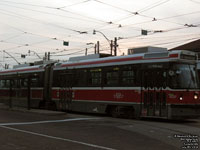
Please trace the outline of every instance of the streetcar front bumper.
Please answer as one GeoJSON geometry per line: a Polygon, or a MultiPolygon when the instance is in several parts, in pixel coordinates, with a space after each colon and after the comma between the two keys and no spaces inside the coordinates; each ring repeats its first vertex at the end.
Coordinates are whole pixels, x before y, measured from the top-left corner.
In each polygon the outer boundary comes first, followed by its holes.
{"type": "Polygon", "coordinates": [[[169,107],[168,112],[169,110],[168,115],[170,116],[167,116],[171,119],[185,119],[196,118],[200,118],[200,104],[196,105],[198,104],[192,104],[194,105],[188,104],[186,105],[172,104],[169,107]]]}

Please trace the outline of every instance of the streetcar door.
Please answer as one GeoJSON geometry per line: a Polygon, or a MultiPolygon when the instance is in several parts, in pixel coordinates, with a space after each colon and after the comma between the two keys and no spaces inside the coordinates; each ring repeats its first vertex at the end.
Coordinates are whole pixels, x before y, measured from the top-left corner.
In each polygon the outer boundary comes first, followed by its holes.
{"type": "Polygon", "coordinates": [[[72,101],[72,76],[73,78],[72,74],[68,73],[64,73],[66,74],[62,74],[60,77],[61,86],[60,93],[60,104],[61,110],[65,111],[70,110],[70,106],[72,101]]]}
{"type": "Polygon", "coordinates": [[[145,117],[149,116],[162,117],[166,117],[167,113],[166,104],[166,95],[164,89],[166,88],[166,84],[165,71],[164,71],[161,69],[151,69],[147,70],[143,70],[142,73],[141,92],[141,116],[145,117]]]}

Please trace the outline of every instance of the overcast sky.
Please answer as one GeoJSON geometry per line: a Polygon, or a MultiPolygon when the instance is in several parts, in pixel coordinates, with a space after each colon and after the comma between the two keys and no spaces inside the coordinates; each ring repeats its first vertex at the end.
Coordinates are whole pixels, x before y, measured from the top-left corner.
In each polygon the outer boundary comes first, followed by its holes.
{"type": "Polygon", "coordinates": [[[70,57],[84,55],[85,53],[85,49],[88,48],[88,53],[90,54],[94,53],[94,44],[98,41],[100,41],[100,52],[105,53],[110,53],[109,42],[116,37],[118,38],[118,55],[126,54],[128,48],[132,47],[149,46],[154,46],[171,48],[200,38],[200,0],[126,0],[47,0],[0,0],[0,61],[1,65],[10,64],[11,66],[18,63],[7,54],[9,54],[16,58],[20,63],[29,62],[40,60],[38,56],[33,53],[35,52],[41,57],[43,57],[45,52],[51,52],[51,58],[58,60],[66,60],[70,57]],[[149,35],[141,35],[141,30],[147,30],[149,35]],[[68,41],[70,46],[63,46],[63,41],[68,41]],[[21,58],[21,54],[27,55],[25,59],[21,58]],[[93,35],[93,30],[100,31],[93,35]],[[32,51],[29,56],[28,50],[32,51]],[[108,41],[106,39],[103,34],[107,37],[108,41]]]}

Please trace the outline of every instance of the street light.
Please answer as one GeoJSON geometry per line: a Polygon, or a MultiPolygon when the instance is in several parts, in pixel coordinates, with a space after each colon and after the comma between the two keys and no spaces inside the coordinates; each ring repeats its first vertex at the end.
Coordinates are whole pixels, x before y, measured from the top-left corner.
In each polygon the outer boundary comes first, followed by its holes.
{"type": "Polygon", "coordinates": [[[105,34],[100,31],[94,30],[93,29],[93,34],[97,34],[95,33],[97,32],[103,35],[106,40],[107,40],[110,46],[111,42],[110,44],[111,40],[108,39],[105,34]]]}
{"type": "Polygon", "coordinates": [[[111,50],[111,54],[112,56],[113,46],[114,48],[114,54],[116,57],[117,53],[117,45],[118,47],[117,43],[117,39],[115,36],[114,42],[114,46],[113,44],[113,40],[109,40],[106,35],[102,32],[101,31],[93,30],[93,34],[96,34],[96,32],[101,33],[99,34],[103,35],[103,36],[108,42],[111,50]]]}

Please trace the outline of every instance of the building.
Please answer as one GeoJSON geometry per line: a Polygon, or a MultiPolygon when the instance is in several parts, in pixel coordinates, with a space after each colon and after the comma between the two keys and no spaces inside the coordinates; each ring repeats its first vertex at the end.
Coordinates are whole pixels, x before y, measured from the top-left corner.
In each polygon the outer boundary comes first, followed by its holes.
{"type": "Polygon", "coordinates": [[[198,53],[198,57],[200,60],[200,39],[193,41],[189,43],[184,44],[174,48],[170,49],[171,50],[186,50],[193,51],[198,53]]]}

